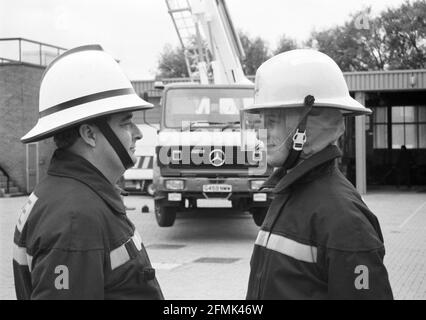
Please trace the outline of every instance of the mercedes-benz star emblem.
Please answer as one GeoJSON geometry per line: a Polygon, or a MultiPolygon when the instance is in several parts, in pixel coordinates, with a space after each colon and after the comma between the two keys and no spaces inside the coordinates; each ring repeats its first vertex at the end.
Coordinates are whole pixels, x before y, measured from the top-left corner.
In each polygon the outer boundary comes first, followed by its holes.
{"type": "Polygon", "coordinates": [[[225,161],[225,155],[223,151],[219,149],[214,149],[214,150],[210,152],[209,157],[210,162],[213,166],[218,167],[223,165],[225,161]]]}

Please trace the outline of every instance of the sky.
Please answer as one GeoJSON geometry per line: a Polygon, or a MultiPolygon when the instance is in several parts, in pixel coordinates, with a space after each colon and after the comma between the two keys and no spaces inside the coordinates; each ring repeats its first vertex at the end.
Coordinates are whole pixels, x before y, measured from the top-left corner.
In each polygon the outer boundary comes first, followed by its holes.
{"type": "MultiPolygon", "coordinates": [[[[98,43],[118,60],[130,80],[144,80],[153,79],[157,70],[158,59],[166,44],[179,45],[178,38],[164,0],[0,0],[0,38],[20,37],[54,45],[69,49],[81,45],[98,43]]],[[[354,13],[371,5],[374,15],[389,7],[399,7],[405,0],[354,0],[350,1],[334,0],[226,0],[235,27],[247,33],[252,37],[259,36],[267,41],[270,48],[274,49],[281,35],[285,34],[301,43],[308,38],[312,30],[320,30],[344,23],[354,13]]],[[[0,58],[2,49],[0,45],[0,58]]]]}

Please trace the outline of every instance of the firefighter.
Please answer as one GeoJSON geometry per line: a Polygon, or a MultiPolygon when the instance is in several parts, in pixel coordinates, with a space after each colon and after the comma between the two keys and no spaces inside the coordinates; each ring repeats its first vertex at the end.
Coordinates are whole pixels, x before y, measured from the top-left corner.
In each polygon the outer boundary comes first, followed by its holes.
{"type": "Polygon", "coordinates": [[[43,74],[39,95],[39,121],[21,140],[26,144],[53,137],[57,147],[52,157],[46,177],[35,187],[21,213],[15,229],[13,263],[15,290],[18,299],[163,299],[163,295],[138,232],[126,215],[126,210],[116,184],[126,169],[132,166],[136,159],[134,153],[136,140],[141,139],[141,133],[132,119],[133,111],[146,109],[153,106],[138,97],[117,62],[98,45],[88,45],[68,50],[53,61],[43,74]]]}
{"type": "Polygon", "coordinates": [[[335,62],[326,55],[314,50],[292,50],[273,57],[260,66],[256,74],[254,104],[245,108],[243,112],[249,114],[258,114],[267,131],[266,137],[268,164],[277,168],[262,188],[272,188],[275,195],[256,240],[251,260],[251,269],[248,286],[247,299],[394,299],[383,261],[385,252],[382,234],[378,220],[349,181],[342,175],[337,166],[337,159],[342,155],[336,143],[345,130],[344,116],[368,114],[372,112],[350,97],[343,74],[335,62]]]}

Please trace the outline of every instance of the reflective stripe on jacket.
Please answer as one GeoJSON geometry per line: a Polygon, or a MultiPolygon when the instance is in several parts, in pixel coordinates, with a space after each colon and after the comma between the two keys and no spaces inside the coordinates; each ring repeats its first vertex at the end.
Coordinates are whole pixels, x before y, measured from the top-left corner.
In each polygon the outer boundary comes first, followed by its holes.
{"type": "Polygon", "coordinates": [[[279,170],[264,184],[269,187],[274,186],[275,198],[272,203],[256,240],[251,260],[251,269],[247,295],[247,299],[392,299],[393,297],[386,269],[383,262],[385,252],[381,230],[378,220],[368,208],[352,185],[335,166],[335,158],[340,157],[340,152],[336,146],[330,146],[308,159],[284,176],[279,170]]]}
{"type": "Polygon", "coordinates": [[[39,183],[23,208],[15,230],[13,267],[16,293],[18,299],[164,299],[140,236],[131,221],[127,218],[125,208],[120,195],[115,188],[97,169],[84,159],[69,152],[57,150],[53,157],[46,177],[39,183]]]}

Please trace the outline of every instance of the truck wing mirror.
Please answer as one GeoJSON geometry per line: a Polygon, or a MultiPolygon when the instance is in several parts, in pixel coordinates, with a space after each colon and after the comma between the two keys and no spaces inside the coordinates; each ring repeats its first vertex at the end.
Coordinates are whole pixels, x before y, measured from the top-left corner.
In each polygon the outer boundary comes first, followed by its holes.
{"type": "Polygon", "coordinates": [[[163,90],[165,86],[163,82],[161,81],[155,81],[154,84],[154,88],[158,90],[163,90]]]}

